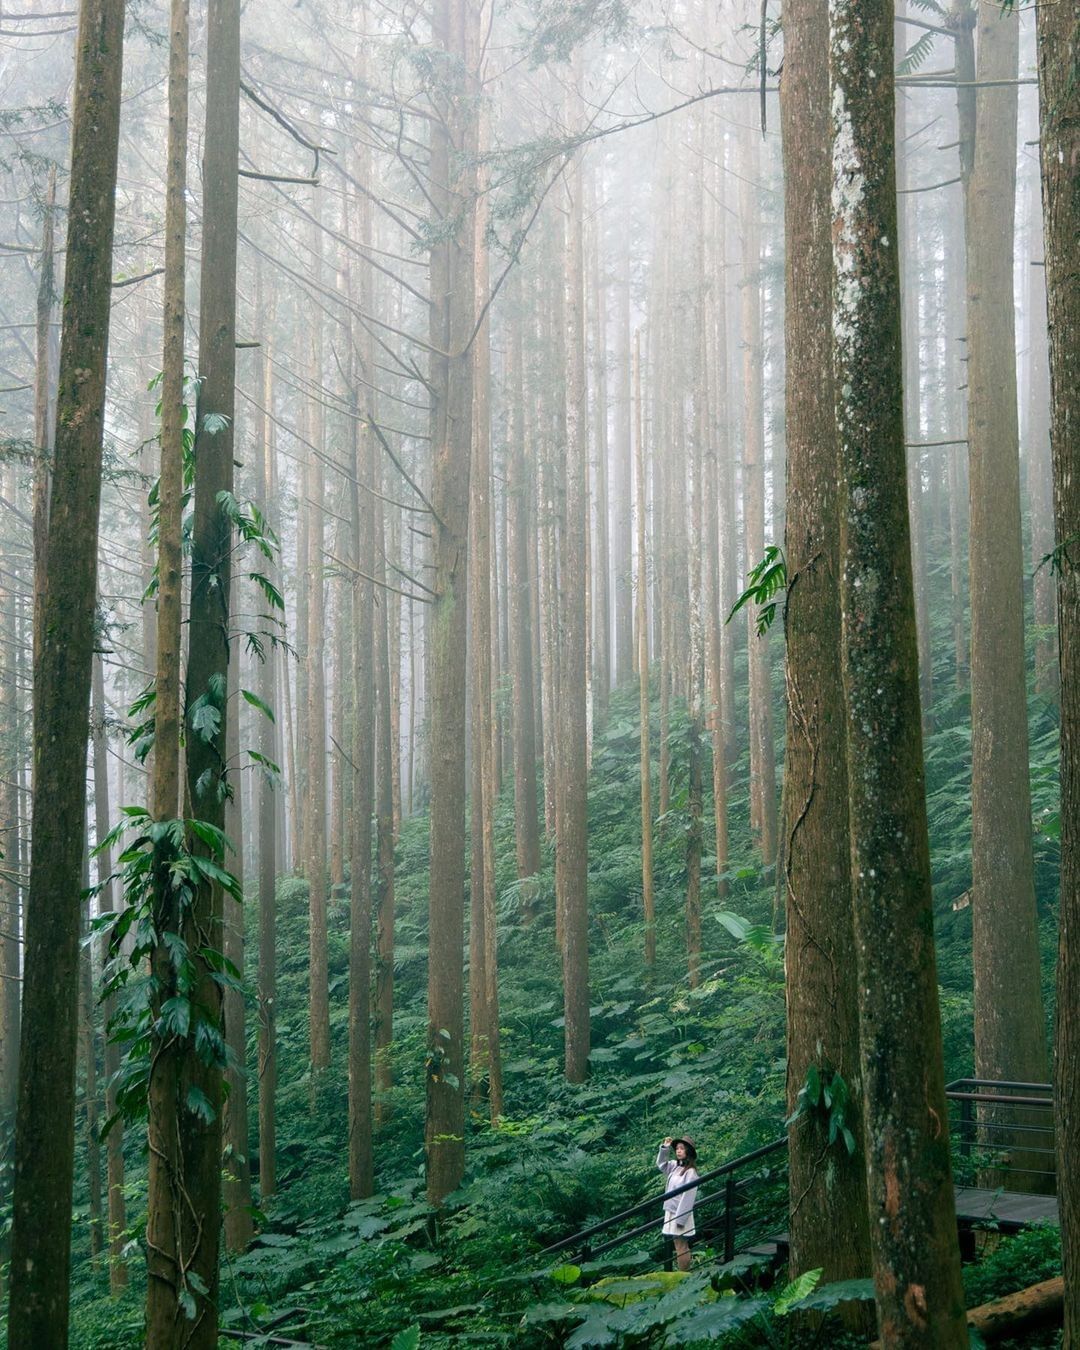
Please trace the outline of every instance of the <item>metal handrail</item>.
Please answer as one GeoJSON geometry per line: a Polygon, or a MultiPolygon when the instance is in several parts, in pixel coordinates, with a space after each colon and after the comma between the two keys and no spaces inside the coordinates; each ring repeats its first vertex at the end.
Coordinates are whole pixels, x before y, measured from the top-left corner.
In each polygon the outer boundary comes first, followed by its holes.
{"type": "Polygon", "coordinates": [[[1045,1108],[1050,1108],[1053,1104],[1051,1098],[1020,1096],[1014,1096],[976,1092],[948,1091],[946,1095],[948,1100],[957,1101],[969,1101],[988,1104],[1001,1104],[1045,1108]]]}
{"type": "Polygon", "coordinates": [[[1043,1091],[1052,1095],[1052,1085],[1045,1082],[1025,1082],[1005,1080],[989,1080],[978,1078],[962,1078],[953,1081],[946,1085],[946,1094],[949,1095],[964,1088],[985,1086],[1033,1091],[1043,1091]]]}
{"type": "MultiPolygon", "coordinates": [[[[787,1146],[788,1140],[785,1136],[698,1176],[694,1181],[654,1196],[546,1248],[540,1254],[545,1255],[580,1244],[586,1239],[606,1230],[635,1215],[646,1211],[654,1205],[681,1194],[721,1176],[726,1176],[765,1156],[787,1146]]],[[[646,1231],[662,1220],[662,1216],[621,1237],[620,1242],[639,1232],[646,1231]]]]}

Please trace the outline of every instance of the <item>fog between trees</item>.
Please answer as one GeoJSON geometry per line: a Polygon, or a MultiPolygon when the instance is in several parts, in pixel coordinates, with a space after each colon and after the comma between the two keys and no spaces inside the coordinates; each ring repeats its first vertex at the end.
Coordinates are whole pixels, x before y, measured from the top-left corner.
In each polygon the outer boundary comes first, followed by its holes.
{"type": "Polygon", "coordinates": [[[967,1344],[949,1162],[934,919],[970,908],[972,996],[964,1061],[980,1079],[1056,1084],[1067,1344],[1080,1334],[1073,1140],[1075,986],[1074,575],[1078,267],[1077,13],[991,5],[788,0],[781,6],[624,0],[187,2],[26,0],[0,17],[0,802],[0,1092],[10,1345],[68,1345],[73,1185],[99,1283],[144,1289],[147,1345],[217,1345],[223,1262],[274,1220],[282,1099],[292,1140],[301,1098],[313,1132],[336,1131],[341,1186],[355,1204],[387,1187],[387,1139],[416,1153],[433,1216],[469,1176],[471,1148],[524,1110],[519,1081],[504,1066],[506,938],[551,929],[543,969],[559,990],[562,1075],[583,1094],[597,1065],[595,958],[621,941],[642,990],[703,998],[721,968],[718,920],[754,877],[773,932],[786,934],[786,1085],[773,1094],[779,1126],[812,1071],[836,1075],[851,1090],[853,1147],[822,1169],[825,1122],[790,1128],[792,1273],[876,1277],[877,1328],[886,1345],[967,1344]],[[970,796],[949,828],[963,861],[944,884],[927,815],[926,739],[938,734],[970,765],[970,796]],[[640,766],[617,808],[633,836],[616,895],[602,882],[603,778],[618,748],[640,766]],[[1032,797],[1029,709],[1062,727],[1061,798],[1032,797]],[[1056,910],[1040,878],[1037,827],[1061,849],[1061,955],[1056,994],[1039,943],[1056,910]],[[283,879],[303,878],[306,953],[282,946],[283,879]],[[279,982],[304,971],[304,1016],[278,1028],[279,982]],[[415,959],[427,982],[424,1025],[402,1047],[395,1021],[419,999],[415,959]],[[1047,997],[1057,1013],[1057,1071],[1051,1057],[1047,997]]]}

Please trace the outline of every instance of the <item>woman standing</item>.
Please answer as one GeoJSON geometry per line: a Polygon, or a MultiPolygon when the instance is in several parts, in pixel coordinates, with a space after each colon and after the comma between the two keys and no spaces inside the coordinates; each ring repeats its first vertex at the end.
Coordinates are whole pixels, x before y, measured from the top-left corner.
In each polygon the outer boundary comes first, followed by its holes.
{"type": "MultiPolygon", "coordinates": [[[[664,1200],[664,1215],[663,1234],[673,1240],[677,1264],[680,1271],[690,1270],[691,1260],[689,1240],[695,1233],[693,1210],[698,1187],[693,1187],[664,1200]]],[[[696,1161],[696,1147],[691,1136],[682,1136],[677,1138],[667,1137],[661,1145],[657,1157],[657,1168],[666,1175],[665,1195],[698,1180],[698,1174],[694,1165],[696,1161]],[[671,1155],[674,1148],[674,1160],[671,1155]]]]}

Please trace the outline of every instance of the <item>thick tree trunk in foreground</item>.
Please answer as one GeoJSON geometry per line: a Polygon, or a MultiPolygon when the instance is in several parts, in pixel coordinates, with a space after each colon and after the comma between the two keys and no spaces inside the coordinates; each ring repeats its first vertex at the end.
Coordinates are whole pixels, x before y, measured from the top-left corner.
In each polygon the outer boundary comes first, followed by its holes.
{"type": "MultiPolygon", "coordinates": [[[[1018,66],[1019,16],[983,6],[979,11],[978,79],[1005,81],[1005,86],[977,89],[975,155],[968,200],[967,226],[971,643],[972,780],[972,904],[976,1075],[988,1079],[1045,1082],[1049,1069],[1041,985],[1034,880],[1029,776],[1024,619],[1013,291],[1013,262],[1017,101],[1016,79],[1018,66]]],[[[1013,1165],[1040,1168],[1039,1155],[1028,1155],[1013,1165]]]]}
{"type": "MultiPolygon", "coordinates": [[[[202,378],[196,408],[196,463],[186,686],[186,794],[193,817],[221,831],[224,826],[229,709],[228,686],[232,529],[218,496],[232,491],[234,440],[237,174],[239,110],[239,0],[210,0],[207,24],[208,50],[202,259],[200,285],[199,371],[202,378]],[[214,729],[192,724],[199,701],[218,710],[220,720],[214,729]]],[[[211,961],[194,954],[200,949],[223,950],[223,896],[219,886],[202,885],[196,893],[181,929],[197,971],[189,1035],[180,1038],[179,1063],[171,1112],[177,1139],[176,1168],[168,1178],[172,1216],[151,1215],[151,1223],[174,1223],[175,1259],[147,1284],[147,1338],[150,1345],[208,1350],[217,1343],[223,1082],[221,1054],[196,1048],[200,1022],[208,1042],[222,1032],[221,993],[211,961]],[[206,1098],[203,1115],[189,1108],[193,1096],[206,1098]]],[[[190,837],[186,847],[203,856],[208,850],[200,838],[190,837]]]]}
{"type": "Polygon", "coordinates": [[[918,664],[910,551],[902,403],[899,276],[895,249],[882,244],[896,239],[893,53],[893,6],[883,0],[829,0],[832,112],[835,385],[841,486],[842,653],[848,741],[847,756],[867,1179],[875,1289],[880,1331],[886,1347],[967,1346],[951,1176],[937,984],[918,690],[918,664]]]}
{"type": "MultiPolygon", "coordinates": [[[[150,809],[156,820],[168,821],[180,816],[181,634],[183,580],[182,537],[186,235],[186,167],[188,120],[189,17],[187,0],[173,0],[170,16],[166,214],[166,269],[164,291],[162,402],[158,516],[158,597],[155,636],[155,732],[150,809]]],[[[178,1314],[178,1228],[173,1218],[179,1204],[180,1169],[177,1110],[183,1046],[177,1038],[165,1033],[153,1037],[154,1060],[148,1086],[148,1191],[147,1260],[149,1287],[146,1318],[155,1335],[169,1336],[178,1314]]],[[[180,925],[179,909],[167,867],[171,854],[161,849],[161,866],[155,869],[155,923],[160,933],[175,933],[180,925]]],[[[154,1013],[177,992],[171,951],[163,939],[152,954],[152,967],[159,983],[154,1013]]]]}
{"type": "Polygon", "coordinates": [[[826,1281],[863,1277],[870,1267],[865,1160],[859,1111],[859,1030],[851,897],[845,716],[841,669],[838,449],[834,403],[829,129],[828,0],[787,0],[781,109],[785,184],[787,509],[785,539],[789,591],[785,608],[787,716],[782,805],[781,883],[786,915],[787,1105],[793,1113],[811,1065],[825,1078],[839,1073],[853,1095],[849,1123],[858,1145],[850,1154],[840,1139],[827,1145],[827,1127],[809,1113],[789,1127],[790,1217],[793,1274],[821,1267],[826,1281]]]}
{"type": "Polygon", "coordinates": [[[79,892],[83,861],[86,759],[97,575],[97,547],[124,18],[124,0],[83,0],[80,13],[73,113],[66,270],[55,455],[40,644],[41,660],[35,678],[33,841],[25,929],[23,1009],[16,1136],[9,1325],[9,1343],[44,1350],[67,1346],[78,1002],[79,892]]]}
{"type": "Polygon", "coordinates": [[[1061,685],[1061,887],[1055,1054],[1055,1105],[1062,1254],[1065,1283],[1065,1348],[1080,1347],[1080,1175],[1075,1162],[1080,1153],[1080,573],[1075,542],[1080,533],[1080,294],[1080,89],[1076,74],[1080,61],[1080,14],[1073,5],[1042,6],[1037,10],[1040,104],[1040,150],[1044,215],[1047,302],[1050,331],[1051,423],[1056,536],[1061,553],[1058,571],[1058,626],[1061,685]]]}
{"type": "Polygon", "coordinates": [[[479,12],[474,0],[436,0],[435,27],[447,95],[441,98],[432,132],[431,179],[439,224],[455,221],[455,232],[431,250],[431,355],[434,537],[433,555],[435,596],[431,618],[431,682],[430,723],[431,771],[428,1011],[425,1142],[428,1200],[437,1205],[459,1184],[464,1172],[464,1062],[463,969],[465,861],[465,755],[467,540],[472,424],[472,340],[475,323],[474,262],[474,213],[468,152],[476,146],[476,108],[471,89],[478,49],[479,12]]]}

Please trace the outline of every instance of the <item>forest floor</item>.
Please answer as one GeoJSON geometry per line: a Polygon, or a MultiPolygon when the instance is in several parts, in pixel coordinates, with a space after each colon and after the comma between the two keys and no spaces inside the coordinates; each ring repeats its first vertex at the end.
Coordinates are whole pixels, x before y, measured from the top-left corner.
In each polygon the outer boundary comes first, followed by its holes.
{"type": "MultiPolygon", "coordinates": [[[[426,818],[405,821],[397,849],[394,1076],[376,1141],[376,1197],[350,1205],[345,1164],[348,931],[347,895],[335,895],[330,919],[333,1066],[313,1082],[307,1061],[307,883],[289,876],[278,880],[278,1192],[258,1216],[259,1236],[247,1252],[226,1258],[222,1271],[223,1325],[258,1346],[272,1323],[274,1337],[327,1346],[432,1345],[693,1345],[695,1328],[717,1344],[717,1312],[706,1330],[702,1310],[716,1303],[709,1253],[698,1251],[692,1276],[645,1296],[589,1298],[577,1288],[602,1275],[656,1269],[655,1259],[640,1251],[585,1273],[538,1256],[541,1248],[656,1191],[655,1150],[662,1136],[687,1131],[696,1137],[703,1171],[782,1133],[785,1087],[782,947],[768,936],[775,879],[755,858],[746,820],[746,755],[734,765],[729,806],[733,843],[724,902],[706,888],[702,983],[688,988],[683,915],[686,835],[685,722],[677,710],[672,723],[672,805],[656,827],[658,958],[654,972],[643,967],[636,694],[614,696],[609,722],[594,744],[589,808],[592,1021],[591,1077],[576,1088],[562,1078],[561,968],[553,937],[553,854],[545,849],[539,919],[523,927],[514,865],[511,781],[503,787],[497,822],[501,1028],[506,1110],[494,1129],[478,1093],[469,1112],[466,1180],[434,1224],[423,1188],[424,1051],[426,1020],[426,818]],[[719,915],[733,912],[757,926],[754,940],[739,942],[719,915]]],[[[940,703],[926,752],[947,1078],[971,1073],[970,876],[970,735],[965,698],[940,703]]],[[[132,1282],[123,1298],[109,1298],[106,1273],[88,1260],[86,1194],[77,1197],[72,1344],[89,1350],[140,1346],[144,1286],[138,1245],[145,1223],[145,1166],[141,1133],[133,1127],[126,1139],[132,1282]]],[[[1032,702],[1032,774],[1047,1008],[1051,1008],[1057,865],[1057,729],[1052,707],[1032,702]]],[[[1057,1230],[1033,1230],[969,1271],[969,1306],[1059,1271],[1057,1230]]],[[[765,1308],[729,1343],[787,1345],[788,1330],[765,1308]]],[[[249,952],[257,948],[255,904],[248,911],[249,952]]],[[[254,1060],[254,1019],[249,1017],[249,1058],[254,1060]]],[[[704,859],[703,876],[715,874],[715,858],[704,859]]]]}

